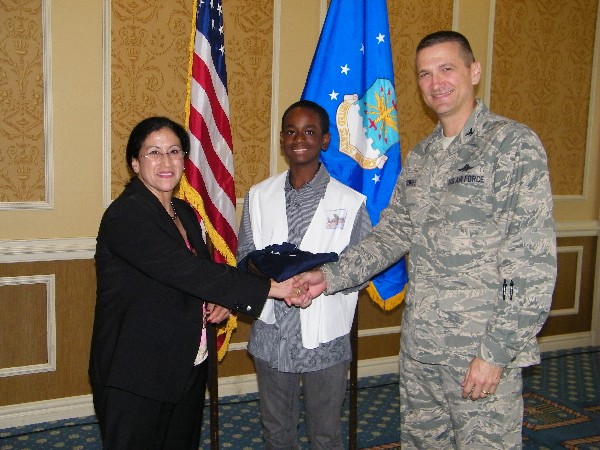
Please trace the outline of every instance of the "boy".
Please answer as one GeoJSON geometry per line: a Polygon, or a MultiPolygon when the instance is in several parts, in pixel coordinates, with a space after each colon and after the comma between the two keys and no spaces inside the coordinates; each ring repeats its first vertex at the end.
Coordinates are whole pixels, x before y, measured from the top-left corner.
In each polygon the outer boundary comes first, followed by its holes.
{"type": "MultiPolygon", "coordinates": [[[[266,449],[297,448],[296,434],[299,418],[300,381],[303,387],[308,435],[313,449],[343,449],[340,418],[345,394],[348,367],[352,357],[349,336],[360,287],[351,292],[316,299],[306,308],[281,307],[278,302],[268,302],[258,320],[253,325],[247,350],[254,356],[258,382],[261,413],[266,449]]],[[[238,261],[253,251],[262,249],[268,245],[289,242],[308,252],[340,252],[347,246],[357,242],[371,231],[371,226],[363,195],[331,178],[319,160],[320,152],[327,150],[330,140],[328,114],[322,107],[314,102],[304,100],[292,104],[283,114],[280,145],[289,162],[289,170],[253,186],[245,199],[239,236],[238,261]]]]}

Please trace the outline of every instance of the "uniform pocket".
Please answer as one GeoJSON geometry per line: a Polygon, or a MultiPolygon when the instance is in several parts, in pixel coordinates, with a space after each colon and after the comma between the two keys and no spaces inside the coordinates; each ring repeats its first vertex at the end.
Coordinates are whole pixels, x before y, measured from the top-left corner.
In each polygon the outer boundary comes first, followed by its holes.
{"type": "Polygon", "coordinates": [[[480,333],[485,331],[489,317],[493,311],[494,305],[494,299],[490,297],[489,290],[471,289],[457,289],[455,290],[444,290],[440,291],[440,296],[438,300],[438,314],[443,326],[467,334],[480,333]]]}

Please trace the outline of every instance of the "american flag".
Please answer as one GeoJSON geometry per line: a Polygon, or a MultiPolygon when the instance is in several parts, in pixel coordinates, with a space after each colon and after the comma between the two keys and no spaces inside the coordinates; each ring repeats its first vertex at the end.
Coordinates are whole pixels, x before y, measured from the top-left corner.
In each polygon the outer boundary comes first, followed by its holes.
{"type": "MultiPolygon", "coordinates": [[[[197,0],[195,7],[195,24],[191,41],[194,46],[190,50],[189,90],[186,117],[188,121],[191,145],[189,158],[185,161],[185,172],[180,184],[180,196],[193,206],[197,212],[209,239],[213,246],[213,261],[236,265],[235,255],[237,244],[235,202],[234,172],[225,61],[222,4],[216,0],[197,0]]],[[[238,322],[232,314],[224,326],[219,327],[217,335],[218,360],[223,358],[227,350],[232,330],[236,328],[238,322]]]]}
{"type": "Polygon", "coordinates": [[[229,106],[227,90],[222,7],[221,2],[216,0],[198,0],[195,15],[194,47],[191,52],[191,60],[188,122],[191,141],[190,155],[185,164],[185,173],[181,185],[182,196],[197,210],[208,236],[214,247],[214,260],[234,265],[237,242],[235,206],[235,192],[233,174],[232,138],[229,119],[229,106]]]}

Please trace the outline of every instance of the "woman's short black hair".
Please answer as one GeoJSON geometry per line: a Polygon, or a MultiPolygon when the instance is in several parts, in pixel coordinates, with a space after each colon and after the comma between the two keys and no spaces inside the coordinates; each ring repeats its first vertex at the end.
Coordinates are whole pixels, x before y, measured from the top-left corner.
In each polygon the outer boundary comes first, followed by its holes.
{"type": "Polygon", "coordinates": [[[132,160],[138,158],[144,140],[152,133],[160,130],[164,128],[169,128],[179,138],[183,152],[187,157],[190,149],[190,139],[188,133],[181,125],[166,117],[156,116],[144,119],[135,126],[132,130],[129,137],[126,148],[126,159],[130,168],[132,168],[132,160]]]}

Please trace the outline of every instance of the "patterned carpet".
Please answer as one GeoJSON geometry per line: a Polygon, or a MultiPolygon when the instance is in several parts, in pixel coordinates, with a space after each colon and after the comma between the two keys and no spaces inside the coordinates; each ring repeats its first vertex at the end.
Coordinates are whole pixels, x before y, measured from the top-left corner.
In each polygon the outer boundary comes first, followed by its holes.
{"type": "MultiPolygon", "coordinates": [[[[524,389],[525,411],[523,434],[523,449],[528,450],[567,449],[600,450],[600,347],[586,347],[542,354],[543,364],[524,370],[524,389]]],[[[390,374],[359,379],[357,443],[359,448],[375,450],[399,449],[399,408],[397,375],[390,374]]],[[[77,419],[49,422],[41,424],[0,430],[0,450],[32,450],[60,448],[65,449],[89,450],[102,449],[95,417],[85,417],[77,419]]],[[[256,393],[241,396],[225,397],[220,400],[220,449],[250,450],[262,448],[261,433],[256,393]]],[[[210,449],[208,414],[207,408],[200,449],[210,449]]],[[[301,449],[309,449],[303,420],[299,432],[301,449]]],[[[343,418],[344,432],[348,433],[348,410],[343,418]]]]}

